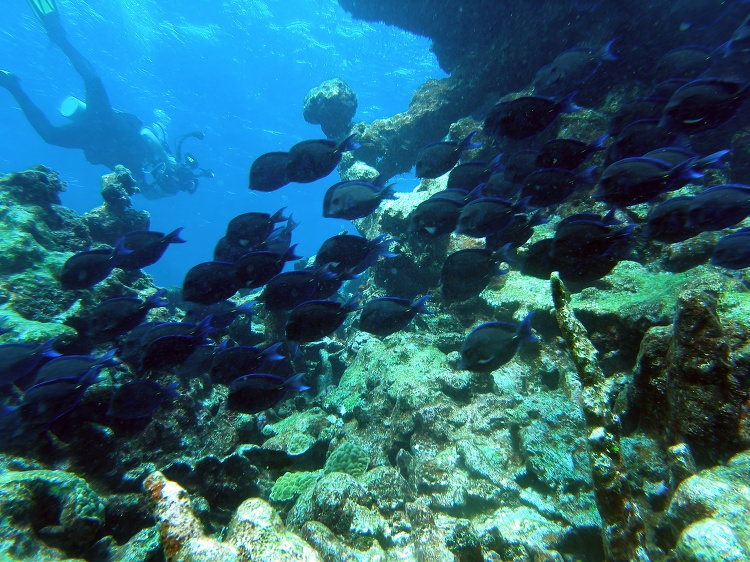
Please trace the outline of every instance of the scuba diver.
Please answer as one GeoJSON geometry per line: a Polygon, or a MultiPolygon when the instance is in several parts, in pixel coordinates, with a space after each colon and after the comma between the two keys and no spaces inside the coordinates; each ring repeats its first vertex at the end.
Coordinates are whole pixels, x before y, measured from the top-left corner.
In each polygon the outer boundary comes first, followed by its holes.
{"type": "Polygon", "coordinates": [[[91,64],[69,41],[62,25],[54,0],[28,0],[29,5],[47,32],[49,39],[61,49],[83,81],[85,89],[85,101],[69,95],[63,102],[59,110],[70,122],[55,127],[21,88],[19,78],[7,70],[0,70],[0,85],[11,93],[31,125],[46,143],[60,147],[81,149],[89,163],[103,165],[112,170],[119,164],[129,169],[144,196],[151,199],[173,195],[182,190],[194,194],[200,177],[214,177],[210,170],[200,168],[194,157],[188,153],[182,158],[181,144],[188,137],[203,139],[201,132],[188,133],[178,140],[176,154],[172,155],[163,135],[160,141],[153,127],[148,127],[135,115],[113,109],[101,79],[91,64]],[[151,176],[151,181],[147,181],[146,172],[151,176]]]}
{"type": "Polygon", "coordinates": [[[146,137],[156,152],[155,142],[160,144],[160,153],[164,156],[149,169],[147,174],[151,176],[151,182],[144,177],[142,184],[144,187],[141,192],[148,200],[177,194],[180,190],[192,194],[197,190],[199,177],[211,178],[215,176],[210,169],[201,168],[197,160],[192,154],[182,151],[182,143],[189,138],[203,140],[204,134],[200,131],[193,131],[179,137],[175,144],[175,155],[173,156],[166,141],[166,134],[160,124],[156,123],[152,126],[144,128],[141,132],[142,136],[146,137]],[[161,132],[161,141],[157,140],[156,129],[161,132]]]}

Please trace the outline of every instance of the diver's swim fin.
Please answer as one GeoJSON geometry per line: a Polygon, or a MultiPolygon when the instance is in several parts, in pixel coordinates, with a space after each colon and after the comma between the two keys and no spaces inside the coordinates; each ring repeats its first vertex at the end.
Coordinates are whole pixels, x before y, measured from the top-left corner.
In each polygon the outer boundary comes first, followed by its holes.
{"type": "Polygon", "coordinates": [[[45,23],[50,16],[57,16],[57,9],[55,0],[27,0],[30,7],[40,22],[45,23]]]}

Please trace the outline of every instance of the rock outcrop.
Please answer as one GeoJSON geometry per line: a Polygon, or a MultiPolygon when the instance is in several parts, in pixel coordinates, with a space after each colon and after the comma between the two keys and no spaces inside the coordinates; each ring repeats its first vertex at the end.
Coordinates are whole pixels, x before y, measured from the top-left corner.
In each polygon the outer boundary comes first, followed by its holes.
{"type": "Polygon", "coordinates": [[[303,116],[306,122],[321,125],[324,134],[331,139],[342,139],[348,132],[357,108],[357,98],[353,90],[340,78],[335,78],[326,81],[309,91],[303,100],[303,116]]]}

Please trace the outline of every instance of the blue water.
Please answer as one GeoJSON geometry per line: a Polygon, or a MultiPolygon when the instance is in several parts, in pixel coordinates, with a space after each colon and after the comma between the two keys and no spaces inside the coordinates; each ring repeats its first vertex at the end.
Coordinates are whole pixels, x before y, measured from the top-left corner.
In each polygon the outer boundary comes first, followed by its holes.
{"type": "MultiPolygon", "coordinates": [[[[134,196],[134,205],[151,213],[151,230],[170,231],[181,225],[188,244],[171,246],[160,263],[146,269],[160,285],[179,285],[189,267],[212,258],[213,248],[232,216],[249,211],[273,212],[285,205],[300,224],[293,237],[302,256],[314,254],[322,241],[344,229],[354,230],[350,222],[321,218],[323,191],[339,179],[336,171],[326,179],[309,185],[291,184],[274,193],[250,193],[246,182],[251,161],[264,152],[286,149],[303,139],[324,138],[319,126],[307,124],[302,117],[302,100],[309,90],[328,78],[341,77],[357,94],[359,105],[354,121],[371,121],[405,111],[414,89],[427,79],[444,77],[429,49],[429,41],[387,26],[353,21],[334,0],[228,0],[191,0],[186,2],[145,0],[57,0],[70,41],[91,61],[103,78],[114,108],[137,114],[144,122],[168,120],[171,139],[196,128],[206,133],[205,141],[189,139],[183,147],[217,175],[213,180],[202,180],[197,193],[150,201],[134,196]]],[[[18,74],[27,93],[59,124],[64,120],[57,112],[60,102],[70,93],[83,98],[82,82],[61,52],[50,41],[24,1],[4,2],[0,41],[0,67],[18,74]]],[[[68,188],[62,203],[81,213],[101,204],[100,178],[108,169],[87,163],[81,151],[48,146],[36,135],[9,94],[0,89],[0,172],[7,173],[41,163],[59,171],[68,188]]],[[[399,189],[410,189],[415,183],[407,177],[401,178],[399,189]]]]}

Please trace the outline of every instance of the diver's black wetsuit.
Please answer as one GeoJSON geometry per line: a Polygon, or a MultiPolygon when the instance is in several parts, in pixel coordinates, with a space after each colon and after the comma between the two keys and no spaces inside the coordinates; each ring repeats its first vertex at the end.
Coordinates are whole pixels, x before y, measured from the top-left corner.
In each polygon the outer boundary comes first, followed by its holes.
{"type": "Polygon", "coordinates": [[[111,169],[120,164],[128,168],[139,184],[144,183],[143,167],[149,157],[153,156],[148,145],[140,135],[143,125],[142,121],[135,115],[115,110],[111,106],[109,98],[101,79],[91,64],[68,40],[58,18],[54,16],[43,22],[51,41],[58,45],[83,80],[85,88],[86,108],[82,115],[61,126],[53,126],[45,115],[31,100],[15,79],[4,85],[14,97],[32,126],[46,143],[61,147],[82,149],[87,160],[93,164],[101,164],[111,169]]]}

